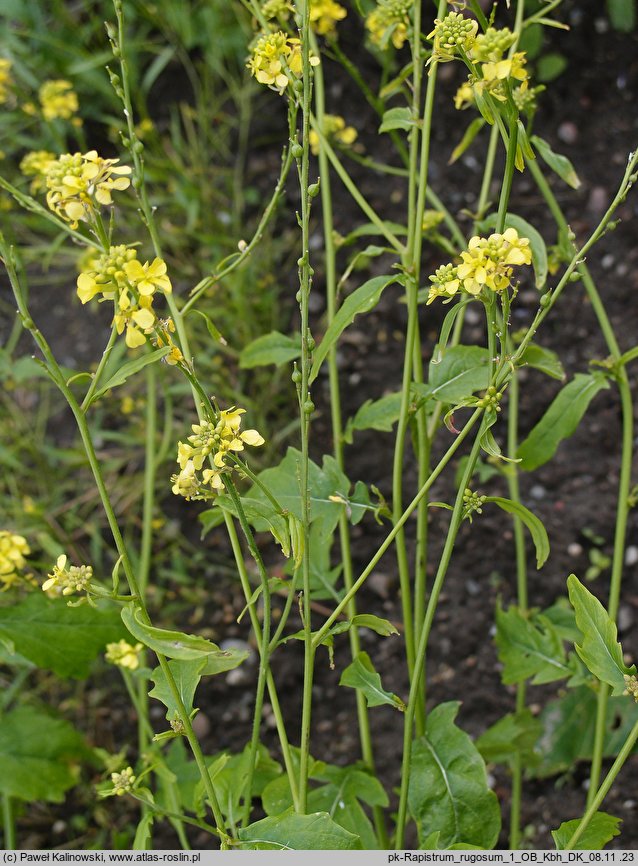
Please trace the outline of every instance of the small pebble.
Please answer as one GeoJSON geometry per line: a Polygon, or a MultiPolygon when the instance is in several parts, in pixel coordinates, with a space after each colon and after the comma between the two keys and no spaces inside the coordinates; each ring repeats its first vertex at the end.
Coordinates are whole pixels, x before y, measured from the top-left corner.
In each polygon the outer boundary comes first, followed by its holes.
{"type": "Polygon", "coordinates": [[[633,545],[627,547],[625,554],[625,565],[630,566],[635,565],[638,561],[638,547],[633,545]]]}
{"type": "Polygon", "coordinates": [[[211,725],[209,718],[205,713],[199,712],[193,717],[192,724],[193,730],[197,738],[200,739],[204,738],[210,731],[211,725]]]}
{"type": "Polygon", "coordinates": [[[615,262],[614,255],[608,254],[603,256],[601,260],[601,264],[604,269],[608,270],[612,268],[615,262]]]}
{"type": "Polygon", "coordinates": [[[571,121],[565,121],[558,126],[557,134],[559,139],[567,144],[574,144],[578,141],[579,133],[576,124],[571,121]]]}
{"type": "Polygon", "coordinates": [[[479,324],[484,318],[481,312],[470,306],[471,307],[466,308],[465,317],[465,322],[471,326],[479,324]]]}
{"type": "Polygon", "coordinates": [[[55,834],[61,834],[67,829],[67,825],[65,821],[59,819],[54,822],[52,826],[52,832],[55,834]]]}
{"type": "Polygon", "coordinates": [[[376,595],[383,599],[389,598],[392,584],[392,578],[389,574],[381,572],[373,572],[367,580],[366,584],[376,595]]]}
{"type": "Polygon", "coordinates": [[[481,593],[482,589],[480,584],[472,579],[468,579],[465,584],[465,587],[469,595],[476,597],[481,593]]]}
{"type": "Polygon", "coordinates": [[[604,186],[594,186],[591,191],[587,205],[587,210],[595,214],[602,214],[605,210],[608,204],[608,194],[604,186]]]}
{"type": "Polygon", "coordinates": [[[546,495],[546,490],[543,486],[539,484],[534,484],[530,490],[530,496],[534,499],[538,500],[542,500],[546,495]]]}
{"type": "Polygon", "coordinates": [[[626,604],[621,604],[618,611],[617,622],[618,629],[621,633],[629,631],[632,627],[634,622],[634,615],[632,609],[626,604]]]}
{"type": "Polygon", "coordinates": [[[573,557],[577,557],[581,555],[583,551],[582,547],[578,542],[573,542],[568,545],[567,550],[568,554],[573,557]]]}

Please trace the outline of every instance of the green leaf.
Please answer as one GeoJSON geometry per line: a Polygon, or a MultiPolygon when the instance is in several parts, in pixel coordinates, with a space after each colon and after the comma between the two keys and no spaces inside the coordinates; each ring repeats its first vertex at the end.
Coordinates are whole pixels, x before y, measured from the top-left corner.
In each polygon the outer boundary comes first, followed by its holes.
{"type": "Polygon", "coordinates": [[[82,738],[68,722],[47,715],[32,706],[23,706],[3,715],[0,727],[0,793],[27,801],[45,800],[52,802],[62,802],[66,791],[77,783],[78,777],[73,768],[80,758],[90,754],[82,738]]]}
{"type": "Polygon", "coordinates": [[[292,338],[278,332],[274,331],[266,335],[260,337],[248,344],[241,352],[239,358],[239,366],[244,369],[248,369],[271,364],[280,365],[287,363],[300,357],[301,353],[300,337],[292,338]]]}
{"type": "Polygon", "coordinates": [[[554,152],[548,142],[538,136],[535,135],[531,137],[531,142],[547,165],[565,182],[574,189],[579,189],[581,182],[572,164],[568,158],[563,155],[554,152]]]}
{"type": "Polygon", "coordinates": [[[523,353],[519,362],[520,366],[529,366],[536,369],[557,380],[564,380],[566,376],[564,369],[557,354],[534,343],[530,343],[523,353]]]}
{"type": "Polygon", "coordinates": [[[543,83],[548,83],[558,77],[564,72],[568,65],[568,61],[566,57],[559,53],[549,53],[541,56],[537,63],[536,78],[543,83]]]}
{"type": "Polygon", "coordinates": [[[431,360],[429,367],[429,383],[431,397],[443,403],[456,404],[467,398],[477,391],[487,389],[489,382],[488,357],[488,351],[482,347],[458,345],[446,350],[438,364],[431,360]]]}
{"type": "Polygon", "coordinates": [[[381,124],[378,131],[382,133],[397,129],[409,131],[417,124],[412,111],[409,107],[395,107],[384,112],[381,124]]]}
{"type": "Polygon", "coordinates": [[[359,652],[351,664],[345,668],[340,678],[339,685],[359,689],[363,694],[369,707],[384,705],[390,705],[404,713],[406,705],[398,696],[385,690],[382,686],[380,676],[375,670],[369,656],[366,652],[359,652]]]}
{"type": "MultiPolygon", "coordinates": [[[[242,508],[249,523],[262,531],[265,524],[275,540],[282,549],[284,556],[288,558],[291,552],[291,541],[288,520],[277,511],[268,499],[261,501],[247,496],[242,498],[242,508]]],[[[229,495],[217,496],[216,503],[217,507],[238,517],[237,509],[229,495]]]]}
{"type": "Polygon", "coordinates": [[[396,281],[396,277],[387,275],[373,278],[369,280],[347,297],[335,315],[322,340],[315,350],[313,356],[313,363],[310,373],[309,380],[310,384],[314,381],[326,356],[341,334],[352,322],[358,314],[368,312],[375,307],[379,300],[383,291],[387,286],[396,281]]]}
{"type": "Polygon", "coordinates": [[[439,843],[443,849],[461,841],[476,848],[491,849],[496,843],[500,829],[500,810],[496,794],[488,788],[487,776],[483,759],[468,735],[455,725],[460,702],[447,702],[436,707],[427,715],[425,735],[414,741],[408,797],[409,812],[416,821],[420,843],[436,831],[440,832],[439,843]]]}
{"type": "MultiPolygon", "coordinates": [[[[196,659],[192,660],[173,660],[167,663],[173,676],[182,702],[188,715],[192,714],[194,694],[201,678],[201,672],[206,663],[205,659],[196,659]]],[[[180,717],[180,712],[176,701],[162,668],[158,666],[151,674],[150,678],[156,685],[148,694],[165,704],[167,708],[166,718],[170,721],[180,717]]]]}
{"type": "Polygon", "coordinates": [[[372,614],[359,614],[354,616],[350,622],[352,626],[367,628],[374,631],[381,636],[399,635],[399,630],[389,621],[372,614]]]}
{"type": "Polygon", "coordinates": [[[106,644],[122,639],[125,634],[120,621],[119,612],[116,608],[94,608],[87,605],[71,608],[63,600],[50,600],[42,593],[33,593],[23,600],[11,606],[0,608],[0,640],[11,653],[17,653],[45,670],[51,670],[59,676],[81,678],[88,676],[92,661],[104,651],[106,644]]]}
{"type": "MultiPolygon", "coordinates": [[[[341,246],[347,246],[353,244],[359,237],[374,236],[385,236],[376,223],[364,223],[355,229],[342,239],[341,246]]],[[[385,228],[397,236],[405,236],[408,232],[405,225],[389,221],[381,221],[385,228]]]]}
{"type": "Polygon", "coordinates": [[[211,319],[206,313],[198,309],[192,308],[187,312],[198,315],[204,319],[209,334],[215,342],[220,342],[223,346],[227,345],[227,341],[223,336],[217,327],[211,319]]]}
{"type": "MultiPolygon", "coordinates": [[[[548,702],[540,717],[542,731],[538,744],[538,752],[542,759],[532,770],[534,777],[543,778],[572,771],[578,761],[591,761],[593,752],[597,699],[596,693],[588,685],[570,689],[559,698],[548,702]]],[[[608,698],[603,747],[603,758],[615,758],[636,722],[635,704],[624,696],[608,698]]]]}
{"type": "Polygon", "coordinates": [[[496,642],[499,658],[504,667],[502,678],[504,684],[508,685],[521,682],[533,676],[532,684],[543,684],[571,676],[574,672],[573,667],[568,664],[562,641],[549,620],[541,615],[536,615],[532,621],[513,605],[506,612],[498,605],[496,612],[496,642]]]}
{"type": "Polygon", "coordinates": [[[492,502],[508,513],[514,515],[522,521],[528,529],[531,535],[536,551],[537,568],[540,569],[547,559],[550,551],[549,540],[544,526],[540,519],[524,506],[520,503],[501,497],[486,497],[486,502],[492,502]]]}
{"type": "Polygon", "coordinates": [[[576,623],[582,634],[582,643],[575,646],[576,651],[590,672],[599,679],[612,687],[614,695],[622,695],[626,688],[624,676],[637,673],[635,665],[628,667],[624,664],[621,646],[617,639],[617,626],[602,605],[582,584],[573,573],[567,580],[570,601],[575,611],[576,623]]]}
{"type": "Polygon", "coordinates": [[[521,462],[520,467],[525,470],[532,470],[548,462],[554,455],[561,441],[569,437],[575,432],[591,401],[600,391],[609,387],[607,379],[600,373],[592,374],[576,374],[573,380],[560,391],[540,420],[521,444],[517,452],[521,462]]]}
{"type": "Polygon", "coordinates": [[[292,806],[282,814],[265,818],[239,830],[238,835],[242,850],[348,850],[362,849],[360,839],[340,826],[325,811],[307,815],[296,814],[292,806]]]}
{"type": "MultiPolygon", "coordinates": [[[[604,812],[596,812],[581,836],[574,846],[569,850],[602,850],[609,841],[620,833],[619,826],[621,819],[604,812]]],[[[565,850],[573,835],[580,825],[582,819],[577,819],[563,822],[557,830],[553,830],[552,834],[557,850],[565,850]]]]}
{"type": "Polygon", "coordinates": [[[527,768],[538,760],[534,747],[542,732],[542,725],[539,719],[535,718],[528,708],[518,713],[509,714],[500,719],[479,737],[476,741],[476,746],[485,761],[493,763],[508,763],[519,755],[527,768]]]}
{"type": "Polygon", "coordinates": [[[614,28],[619,31],[627,33],[631,33],[634,29],[636,25],[636,7],[635,0],[607,0],[607,8],[610,20],[614,28]]]}
{"type": "Polygon", "coordinates": [[[108,391],[125,383],[127,379],[139,372],[147,366],[160,360],[171,351],[169,345],[162,348],[149,352],[138,357],[121,365],[115,374],[109,378],[107,382],[95,392],[89,404],[89,407],[108,391]]]}
{"type": "Polygon", "coordinates": [[[474,118],[466,129],[460,142],[454,149],[447,163],[452,164],[457,161],[470,146],[485,124],[485,120],[481,117],[474,118]]]}
{"type": "Polygon", "coordinates": [[[154,821],[154,816],[152,812],[148,812],[142,816],[137,826],[132,848],[135,851],[151,849],[151,831],[154,821]]]}
{"type": "MultiPolygon", "coordinates": [[[[240,754],[232,755],[223,754],[216,759],[213,765],[215,769],[214,774],[211,767],[211,776],[214,780],[214,785],[221,809],[225,816],[235,821],[240,809],[240,804],[244,797],[247,783],[251,748],[249,743],[240,754]]],[[[252,791],[253,796],[261,796],[266,786],[274,780],[281,776],[282,770],[278,762],[271,758],[267,748],[260,743],[257,752],[257,759],[253,778],[252,791]]],[[[198,787],[199,795],[204,797],[205,791],[202,781],[198,787]]]]}
{"type": "Polygon", "coordinates": [[[122,609],[121,616],[125,626],[133,636],[154,651],[169,658],[187,661],[199,659],[205,661],[206,665],[202,672],[203,675],[219,673],[236,667],[245,659],[246,654],[234,649],[222,650],[213,643],[201,637],[151,626],[141,621],[139,608],[132,602],[122,609]]]}
{"type": "MultiPolygon", "coordinates": [[[[530,223],[519,216],[508,212],[505,221],[505,228],[515,228],[519,236],[528,238],[530,242],[530,248],[532,255],[532,264],[535,275],[535,284],[537,289],[542,289],[547,281],[548,269],[548,259],[546,245],[541,235],[530,223]]],[[[480,224],[480,231],[483,232],[490,228],[495,228],[497,221],[497,213],[491,213],[480,224]]]]}
{"type": "Polygon", "coordinates": [[[353,440],[353,431],[360,430],[372,429],[384,432],[391,432],[400,415],[402,397],[401,392],[385,395],[376,401],[368,400],[360,406],[353,418],[349,419],[343,438],[346,443],[351,444],[353,440]]]}

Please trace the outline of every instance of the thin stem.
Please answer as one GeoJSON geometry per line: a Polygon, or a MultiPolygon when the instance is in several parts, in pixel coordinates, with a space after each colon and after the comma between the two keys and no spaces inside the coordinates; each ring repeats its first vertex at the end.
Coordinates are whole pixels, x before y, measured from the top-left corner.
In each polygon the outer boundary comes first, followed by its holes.
{"type": "Polygon", "coordinates": [[[245,825],[249,824],[252,799],[253,783],[257,759],[265,688],[269,667],[269,650],[271,623],[271,597],[268,576],[260,553],[249,525],[233,480],[228,476],[225,484],[238,515],[239,522],[249,547],[252,556],[258,567],[262,590],[263,610],[263,624],[261,629],[260,652],[260,660],[255,700],[248,772],[245,784],[244,809],[243,820],[245,825]]]}
{"type": "Polygon", "coordinates": [[[9,794],[3,792],[2,797],[3,831],[4,837],[4,846],[6,850],[16,849],[16,831],[14,819],[12,799],[9,794]]]}
{"type": "MultiPolygon", "coordinates": [[[[337,298],[336,251],[334,241],[334,227],[329,162],[324,150],[320,147],[319,154],[319,168],[321,179],[321,195],[325,258],[327,313],[327,326],[331,324],[336,312],[337,298]]],[[[344,471],[343,429],[341,407],[339,375],[336,348],[333,344],[328,354],[328,361],[333,452],[339,469],[344,471]]],[[[356,689],[356,703],[361,753],[369,771],[375,776],[375,764],[367,702],[362,692],[356,689]]],[[[339,517],[340,560],[343,565],[344,586],[347,592],[352,588],[354,577],[351,551],[349,522],[345,510],[341,510],[339,517]]],[[[322,65],[315,70],[315,105],[318,124],[323,128],[325,112],[325,91],[322,65]]],[[[387,848],[388,840],[383,811],[379,806],[373,806],[373,820],[380,844],[387,848]]],[[[358,628],[350,628],[348,633],[352,659],[362,650],[358,628]]],[[[348,617],[352,620],[357,613],[356,600],[354,596],[348,606],[348,617]]]]}
{"type": "Polygon", "coordinates": [[[410,693],[404,719],[404,733],[400,798],[396,829],[395,848],[399,850],[403,848],[405,828],[407,817],[407,802],[411,768],[413,729],[419,695],[419,681],[422,676],[428,640],[438,602],[463,516],[463,494],[471,479],[480,450],[480,444],[483,427],[482,422],[471,450],[457,494],[444,548],[430,595],[416,653],[415,669],[410,689],[410,693]]]}
{"type": "MultiPolygon", "coordinates": [[[[263,648],[261,626],[257,613],[253,604],[249,604],[252,594],[252,589],[246,569],[243,555],[232,516],[224,511],[225,523],[237,567],[241,585],[248,608],[251,624],[260,653],[263,648]]],[[[282,753],[295,808],[298,812],[298,792],[296,772],[288,740],[274,680],[270,668],[267,672],[267,685],[269,697],[276,723],[282,753]]],[[[271,644],[268,649],[271,653],[275,647],[271,644]]]]}
{"type": "Polygon", "coordinates": [[[89,387],[81,405],[82,412],[89,408],[103,372],[108,362],[117,337],[117,330],[113,324],[109,339],[96,369],[94,373],[89,387]]]}
{"type": "Polygon", "coordinates": [[[626,740],[603,783],[596,792],[577,828],[563,850],[572,850],[587,828],[591,820],[598,810],[623,766],[631,754],[638,737],[638,722],[636,722],[626,740]]]}
{"type": "Polygon", "coordinates": [[[354,583],[350,592],[345,594],[343,598],[323,625],[314,635],[313,644],[318,647],[332,625],[345,610],[351,597],[358,591],[394,540],[397,534],[416,508],[420,500],[428,491],[455,453],[482,414],[482,409],[477,409],[469,419],[448,450],[431,473],[426,482],[406,508],[399,520],[393,527],[358,579],[354,583]]]}

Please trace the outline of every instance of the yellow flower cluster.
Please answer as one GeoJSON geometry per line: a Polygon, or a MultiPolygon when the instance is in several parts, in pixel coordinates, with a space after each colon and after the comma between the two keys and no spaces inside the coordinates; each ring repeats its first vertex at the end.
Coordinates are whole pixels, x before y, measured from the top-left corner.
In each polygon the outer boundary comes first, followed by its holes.
{"type": "Polygon", "coordinates": [[[423,214],[422,225],[422,230],[424,234],[432,233],[440,224],[444,218],[443,212],[432,209],[426,209],[423,214]]]}
{"type": "Polygon", "coordinates": [[[3,104],[9,101],[10,93],[10,88],[12,87],[13,81],[11,74],[12,61],[5,58],[0,58],[0,104],[3,104]]]}
{"type": "Polygon", "coordinates": [[[131,791],[136,780],[133,769],[129,766],[120,773],[115,772],[111,774],[111,778],[114,788],[112,793],[118,796],[120,796],[131,791]]]}
{"type": "Polygon", "coordinates": [[[48,579],[42,584],[42,590],[50,594],[66,596],[88,590],[93,576],[92,567],[84,565],[67,567],[67,558],[64,554],[59,556],[51,574],[48,575],[48,579]]]}
{"type": "Polygon", "coordinates": [[[86,153],[64,154],[50,164],[46,171],[47,203],[51,209],[75,228],[80,220],[90,220],[100,205],[110,205],[112,201],[111,193],[115,190],[124,190],[129,187],[131,170],[130,166],[118,166],[119,159],[106,159],[99,157],[96,151],[92,150],[86,153]]]}
{"type": "Polygon", "coordinates": [[[209,498],[213,493],[224,489],[222,473],[232,471],[232,466],[226,465],[225,461],[231,452],[238,452],[244,450],[244,445],[257,446],[264,444],[264,439],[256,430],[252,429],[240,432],[241,416],[246,410],[233,407],[227,410],[221,410],[216,423],[205,420],[198,424],[192,425],[193,434],[187,438],[187,443],[179,442],[177,459],[181,472],[171,477],[173,494],[184,496],[187,500],[209,498]],[[203,469],[204,461],[212,455],[213,468],[203,469]],[[203,468],[201,477],[197,474],[203,468]]]}
{"type": "MultiPolygon", "coordinates": [[[[486,32],[476,35],[463,47],[468,57],[480,70],[480,77],[470,76],[466,82],[458,88],[455,98],[455,107],[460,110],[474,103],[476,94],[488,93],[500,101],[507,100],[507,89],[505,82],[511,79],[510,89],[517,104],[529,104],[529,100],[524,100],[528,85],[528,73],[526,69],[526,52],[514,52],[511,57],[504,57],[506,51],[514,44],[516,37],[507,27],[499,29],[490,27],[486,32]]],[[[462,18],[468,25],[477,23],[462,18]]]]}
{"type": "MultiPolygon", "coordinates": [[[[347,10],[334,0],[310,0],[310,26],[318,35],[333,36],[337,22],[345,18],[347,14],[347,10]]],[[[266,0],[261,7],[262,15],[269,21],[275,19],[281,24],[285,24],[295,10],[293,4],[287,0],[266,0]]]]}
{"type": "Polygon", "coordinates": [[[77,293],[83,305],[100,293],[103,300],[115,300],[114,322],[119,335],[126,330],[125,342],[131,349],[146,343],[146,335],[156,323],[156,316],[152,308],[154,294],[158,291],[168,294],[172,291],[171,281],[167,275],[167,265],[162,259],[156,258],[150,263],[141,263],[137,258],[137,250],[125,245],[110,246],[109,252],[96,256],[87,262],[86,267],[77,277],[77,293]]]}
{"type": "Polygon", "coordinates": [[[132,645],[125,640],[121,640],[117,642],[106,644],[106,650],[105,657],[107,662],[132,671],[138,669],[140,664],[140,656],[143,650],[143,646],[140,642],[132,645]]]}
{"type": "MultiPolygon", "coordinates": [[[[330,141],[347,148],[353,144],[357,137],[357,130],[351,126],[346,126],[346,122],[343,117],[335,115],[324,114],[323,132],[324,136],[330,141]]],[[[320,148],[320,138],[318,134],[315,130],[311,130],[309,134],[309,142],[312,153],[316,156],[319,152],[320,148]]]]}
{"type": "Polygon", "coordinates": [[[24,176],[33,178],[30,185],[30,192],[34,194],[45,190],[46,186],[46,173],[51,164],[56,160],[55,154],[44,150],[28,152],[22,159],[20,163],[20,171],[24,176]]]}
{"type": "Polygon", "coordinates": [[[438,296],[450,300],[459,289],[477,297],[485,288],[495,292],[502,292],[511,285],[513,266],[530,265],[532,256],[528,238],[520,238],[515,228],[507,228],[503,234],[495,233],[486,238],[475,236],[469,241],[468,250],[461,253],[461,264],[455,265],[450,263],[442,266],[429,278],[432,283],[429,293],[427,304],[432,303],[438,296]]]}
{"type": "Polygon", "coordinates": [[[46,81],[39,87],[38,95],[44,119],[49,122],[58,118],[68,120],[72,118],[77,113],[79,108],[78,97],[69,81],[61,79],[46,81]]]}
{"type": "Polygon", "coordinates": [[[30,549],[25,538],[3,529],[0,533],[0,582],[2,586],[2,591],[6,591],[16,584],[29,579],[28,575],[22,574],[27,565],[25,557],[30,553],[30,549]]]}
{"type": "MultiPolygon", "coordinates": [[[[265,34],[258,38],[252,50],[252,55],[246,64],[257,81],[282,94],[288,85],[297,79],[301,75],[303,65],[300,39],[289,37],[282,30],[273,33],[265,34]]],[[[319,64],[319,57],[311,56],[310,61],[311,65],[315,66],[319,64]]]]}
{"type": "Polygon", "coordinates": [[[337,22],[345,18],[347,14],[347,10],[334,0],[311,0],[310,5],[310,24],[314,31],[323,36],[332,36],[335,32],[337,22]]]}
{"type": "Polygon", "coordinates": [[[413,5],[412,0],[378,0],[377,7],[366,17],[366,27],[369,32],[372,43],[385,50],[391,41],[395,48],[400,49],[403,45],[407,38],[410,24],[410,11],[413,5]]]}

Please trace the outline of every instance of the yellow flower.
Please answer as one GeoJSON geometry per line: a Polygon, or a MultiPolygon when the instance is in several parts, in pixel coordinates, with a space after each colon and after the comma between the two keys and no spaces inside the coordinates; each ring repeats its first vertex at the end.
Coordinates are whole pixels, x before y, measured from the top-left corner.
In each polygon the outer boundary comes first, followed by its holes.
{"type": "Polygon", "coordinates": [[[526,61],[525,52],[516,52],[512,57],[495,62],[482,63],[482,68],[483,78],[488,85],[496,82],[500,82],[511,77],[524,82],[528,76],[525,66],[526,61]]]}
{"type": "Polygon", "coordinates": [[[50,164],[46,170],[47,206],[75,228],[80,220],[90,220],[98,205],[108,205],[112,203],[111,191],[116,190],[124,190],[129,188],[131,168],[127,166],[117,166],[118,159],[102,159],[95,150],[84,153],[64,154],[50,164]]]}
{"type": "Polygon", "coordinates": [[[472,85],[468,80],[458,88],[454,98],[454,105],[457,110],[461,110],[467,108],[475,103],[474,90],[472,85]]]}
{"type": "Polygon", "coordinates": [[[0,58],[0,105],[9,102],[10,93],[10,89],[13,85],[13,81],[10,70],[12,65],[12,61],[6,58],[0,58]]]}
{"type": "Polygon", "coordinates": [[[233,467],[226,465],[225,461],[230,452],[238,452],[244,450],[244,445],[256,447],[264,444],[264,439],[255,429],[241,431],[241,416],[245,413],[244,409],[233,407],[227,410],[220,410],[216,422],[205,420],[198,424],[192,425],[193,434],[184,442],[178,442],[177,461],[181,470],[179,474],[172,476],[173,492],[189,499],[197,498],[202,499],[208,496],[206,488],[211,487],[215,492],[224,488],[221,475],[222,471],[231,471],[233,467]],[[204,463],[208,458],[212,459],[213,468],[204,469],[201,481],[196,473],[203,469],[204,463]]]}
{"type": "Polygon", "coordinates": [[[400,49],[407,38],[410,21],[410,13],[413,3],[409,0],[378,0],[377,7],[366,17],[366,27],[370,34],[370,38],[373,43],[382,49],[386,49],[391,41],[395,48],[400,49]]]}
{"type": "Polygon", "coordinates": [[[451,297],[461,288],[470,295],[477,296],[486,288],[494,292],[505,291],[511,284],[514,266],[529,265],[533,261],[528,239],[519,237],[518,232],[513,228],[508,228],[502,234],[495,233],[486,238],[475,236],[469,242],[467,250],[461,253],[461,263],[457,266],[450,264],[441,266],[429,280],[434,284],[430,289],[428,304],[440,296],[451,297]]]}
{"type": "Polygon", "coordinates": [[[334,0],[310,0],[310,23],[313,29],[320,35],[333,35],[335,30],[336,23],[346,17],[347,11],[334,0]]]}
{"type": "Polygon", "coordinates": [[[169,277],[166,275],[167,269],[166,263],[160,258],[155,258],[150,265],[148,262],[143,265],[137,260],[133,259],[124,264],[124,269],[130,283],[135,286],[140,295],[151,295],[157,290],[167,293],[172,292],[172,286],[169,277]]]}
{"type": "Polygon", "coordinates": [[[287,21],[291,14],[294,10],[290,3],[285,0],[266,0],[261,7],[261,11],[264,17],[268,20],[276,18],[281,22],[287,21]]]}
{"type": "Polygon", "coordinates": [[[441,296],[448,300],[452,298],[458,290],[461,284],[456,269],[451,263],[438,268],[434,275],[429,277],[432,283],[426,304],[431,304],[436,298],[441,296]]]}
{"type": "MultiPolygon", "coordinates": [[[[349,147],[356,139],[358,134],[355,128],[351,126],[346,126],[346,122],[343,117],[335,115],[325,114],[323,120],[323,135],[330,141],[338,144],[344,147],[349,147]]],[[[311,150],[314,155],[318,155],[320,147],[320,138],[318,134],[315,130],[311,130],[309,134],[309,142],[311,150]]]]}
{"type": "Polygon", "coordinates": [[[3,586],[1,591],[5,591],[28,577],[20,573],[27,565],[25,556],[31,553],[26,538],[3,529],[0,533],[0,582],[3,586]]]}
{"type": "Polygon", "coordinates": [[[110,663],[129,670],[138,670],[140,663],[140,656],[143,650],[143,646],[140,642],[132,645],[125,640],[121,640],[118,642],[110,643],[106,645],[105,659],[110,663]]]}
{"type": "Polygon", "coordinates": [[[77,294],[84,305],[98,293],[102,293],[106,299],[112,299],[130,284],[126,273],[125,266],[136,259],[137,254],[136,250],[125,245],[110,246],[108,253],[97,254],[95,250],[87,261],[83,262],[83,269],[77,279],[77,294]]]}
{"type": "Polygon", "coordinates": [[[33,195],[46,189],[46,173],[49,167],[56,159],[55,154],[45,150],[27,152],[20,162],[20,172],[27,177],[33,177],[30,187],[30,191],[33,195]]]}
{"type": "Polygon", "coordinates": [[[122,334],[126,328],[125,344],[130,348],[136,348],[145,344],[146,340],[145,334],[151,330],[156,320],[156,316],[151,307],[153,297],[141,296],[138,304],[131,301],[126,289],[119,295],[117,310],[114,316],[114,322],[118,334],[122,334]]]}
{"type": "Polygon", "coordinates": [[[88,590],[93,574],[92,566],[83,565],[66,567],[67,559],[66,555],[59,556],[51,574],[48,575],[48,579],[42,584],[42,590],[48,593],[53,591],[57,594],[67,595],[88,590]]]}
{"type": "Polygon", "coordinates": [[[444,218],[444,214],[440,211],[431,209],[426,209],[423,214],[422,225],[422,230],[424,234],[429,233],[438,227],[444,218]]]}
{"type": "MultiPolygon", "coordinates": [[[[258,82],[267,86],[281,94],[285,91],[286,87],[301,74],[302,68],[301,44],[299,39],[288,37],[282,30],[276,32],[262,35],[256,42],[252,50],[252,54],[246,65],[258,82]]],[[[311,55],[310,61],[313,66],[319,64],[319,58],[311,55]]]]}
{"type": "Polygon", "coordinates": [[[170,346],[170,352],[162,359],[169,365],[173,366],[185,361],[184,357],[180,349],[174,342],[171,335],[175,332],[175,324],[171,318],[159,321],[156,325],[156,337],[154,343],[159,349],[165,346],[170,346]]]}
{"type": "Polygon", "coordinates": [[[79,107],[77,95],[74,91],[70,82],[65,80],[53,80],[42,83],[38,93],[44,119],[50,121],[59,118],[69,120],[77,113],[79,107]]]}

